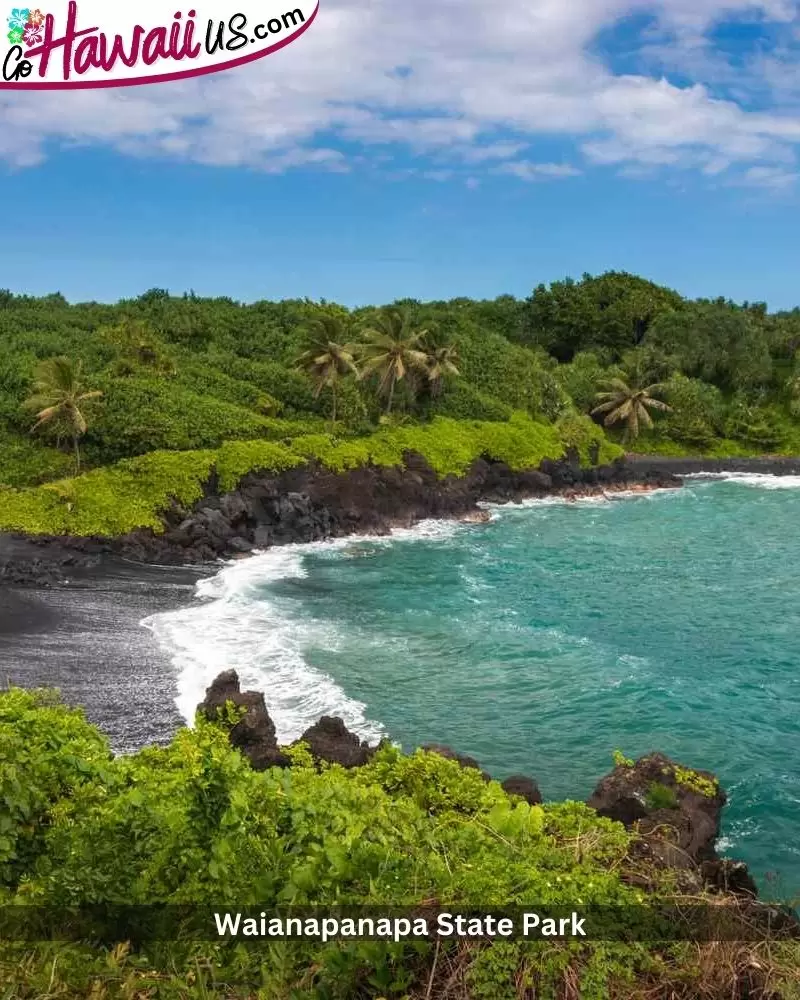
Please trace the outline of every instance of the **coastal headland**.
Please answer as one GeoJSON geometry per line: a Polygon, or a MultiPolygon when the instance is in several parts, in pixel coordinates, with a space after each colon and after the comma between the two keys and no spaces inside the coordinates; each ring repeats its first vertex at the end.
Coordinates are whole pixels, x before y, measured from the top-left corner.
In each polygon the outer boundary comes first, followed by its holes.
{"type": "Polygon", "coordinates": [[[221,560],[236,558],[277,545],[313,542],[356,534],[382,534],[432,518],[467,519],[479,512],[481,503],[517,503],[530,498],[553,496],[574,499],[618,491],[681,488],[683,476],[730,472],[772,475],[800,475],[800,458],[774,457],[718,459],[629,456],[604,466],[583,466],[576,456],[542,462],[538,469],[514,471],[506,463],[478,458],[464,476],[438,476],[421,454],[406,453],[403,467],[364,466],[336,473],[315,462],[278,474],[249,473],[233,491],[223,492],[214,473],[204,485],[202,498],[186,508],[174,500],[163,514],[163,530],[139,529],[114,538],[0,533],[0,584],[12,587],[50,587],[94,576],[106,567],[123,561],[128,565],[192,566],[211,569],[221,560]]]}

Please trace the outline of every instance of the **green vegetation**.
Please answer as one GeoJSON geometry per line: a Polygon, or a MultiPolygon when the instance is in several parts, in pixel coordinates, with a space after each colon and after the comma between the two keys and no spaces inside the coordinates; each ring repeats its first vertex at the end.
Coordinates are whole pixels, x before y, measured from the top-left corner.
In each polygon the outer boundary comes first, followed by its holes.
{"type": "Polygon", "coordinates": [[[174,500],[186,504],[199,495],[200,484],[214,467],[227,489],[253,469],[280,471],[314,458],[337,470],[363,463],[401,464],[404,450],[422,448],[441,475],[462,473],[474,458],[486,454],[518,467],[574,451],[585,465],[612,462],[635,436],[638,452],[716,457],[800,453],[800,312],[770,314],[764,306],[705,300],[694,302],[630,274],[612,273],[538,287],[526,301],[503,295],[494,301],[397,302],[385,308],[355,309],[304,300],[240,304],[228,299],[177,298],[158,288],[116,305],[68,304],[59,294],[38,298],[1,293],[0,307],[0,528],[109,534],[132,526],[161,527],[160,513],[174,500]]]}
{"type": "MultiPolygon", "coordinates": [[[[170,745],[112,759],[106,740],[75,710],[60,705],[51,693],[11,690],[0,694],[0,905],[66,908],[88,904],[192,903],[234,908],[308,904],[416,906],[432,899],[455,910],[509,905],[637,907],[646,899],[640,886],[649,882],[656,900],[679,892],[663,872],[643,869],[625,829],[573,801],[532,807],[453,761],[420,751],[408,757],[387,746],[364,768],[315,767],[303,746],[291,749],[293,768],[254,772],[228,741],[225,723],[180,730],[170,745]]],[[[775,990],[789,984],[800,966],[797,944],[743,945],[711,944],[518,942],[344,941],[205,941],[192,938],[189,913],[174,915],[171,940],[128,941],[113,937],[84,943],[0,941],[0,978],[5,996],[26,1000],[45,997],[162,1000],[206,1000],[209,996],[271,1000],[423,999],[448,994],[467,1000],[580,997],[593,1000],[665,996],[725,998],[735,995],[731,978],[748,969],[761,968],[775,990]]]]}
{"type": "Polygon", "coordinates": [[[676,782],[686,788],[706,797],[712,798],[718,794],[719,788],[717,780],[708,778],[695,771],[678,766],[675,768],[674,777],[676,782]]]}
{"type": "Polygon", "coordinates": [[[612,757],[615,767],[619,767],[632,768],[634,765],[634,760],[626,757],[623,752],[618,749],[614,750],[612,757]]]}
{"type": "Polygon", "coordinates": [[[298,367],[310,375],[315,384],[315,399],[327,387],[331,389],[332,403],[331,423],[335,425],[337,413],[337,388],[340,380],[350,374],[357,374],[353,350],[349,344],[345,346],[339,341],[344,341],[347,332],[344,321],[339,317],[331,315],[324,315],[312,321],[309,332],[310,345],[298,360],[298,367]]]}
{"type": "Polygon", "coordinates": [[[653,421],[649,411],[654,410],[669,412],[671,408],[665,403],[655,398],[655,393],[664,392],[664,386],[658,383],[642,388],[628,384],[618,377],[602,384],[607,390],[597,394],[599,405],[592,410],[592,416],[604,415],[604,424],[609,427],[621,423],[625,423],[624,440],[627,443],[635,440],[639,435],[641,425],[647,428],[653,428],[653,421]]]}
{"type": "Polygon", "coordinates": [[[377,315],[373,325],[366,327],[360,353],[363,360],[362,380],[376,377],[378,394],[386,400],[386,414],[391,413],[396,391],[401,382],[407,386],[411,395],[418,391],[415,378],[430,371],[428,367],[429,361],[425,348],[424,339],[428,335],[428,330],[413,330],[410,311],[388,310],[377,315]]]}
{"type": "Polygon", "coordinates": [[[647,808],[652,810],[665,809],[675,809],[678,805],[678,800],[677,796],[672,788],[659,782],[652,782],[647,789],[646,802],[647,808]]]}
{"type": "Polygon", "coordinates": [[[378,466],[402,466],[406,451],[421,453],[440,476],[462,475],[476,458],[486,455],[519,470],[538,466],[543,460],[560,458],[568,447],[576,447],[588,459],[590,453],[611,461],[622,452],[603,438],[602,431],[585,418],[573,418],[563,428],[534,421],[524,414],[516,414],[506,423],[456,421],[440,417],[427,424],[391,425],[363,438],[338,438],[326,433],[291,435],[304,425],[271,420],[270,431],[284,440],[228,441],[216,449],[181,452],[157,451],[74,477],[23,489],[0,488],[0,529],[30,533],[114,536],[146,526],[160,533],[164,527],[161,516],[173,499],[186,507],[203,497],[203,484],[215,470],[223,490],[232,490],[248,472],[280,473],[316,459],[336,473],[368,463],[378,466]]]}
{"type": "Polygon", "coordinates": [[[86,407],[91,401],[102,397],[102,392],[97,390],[86,390],[81,381],[81,361],[74,364],[67,358],[61,357],[42,361],[35,371],[34,394],[22,405],[36,414],[36,422],[32,430],[46,429],[55,434],[58,441],[65,434],[72,440],[75,456],[76,472],[80,470],[80,438],[87,432],[87,422],[84,413],[86,407]]]}

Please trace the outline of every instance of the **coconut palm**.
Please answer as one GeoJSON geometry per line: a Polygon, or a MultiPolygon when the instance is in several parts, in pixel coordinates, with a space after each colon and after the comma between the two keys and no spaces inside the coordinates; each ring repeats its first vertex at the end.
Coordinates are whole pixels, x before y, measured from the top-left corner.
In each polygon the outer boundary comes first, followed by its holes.
{"type": "Polygon", "coordinates": [[[360,376],[363,380],[375,374],[379,380],[379,394],[386,397],[386,414],[391,412],[396,388],[399,382],[413,377],[416,373],[427,374],[428,356],[424,343],[428,330],[413,330],[410,314],[396,310],[384,310],[375,317],[373,325],[363,331],[363,342],[360,348],[360,354],[364,362],[360,376]]]}
{"type": "Polygon", "coordinates": [[[460,373],[457,367],[458,357],[457,348],[453,345],[447,345],[432,349],[428,355],[427,362],[427,374],[433,396],[438,396],[441,390],[445,376],[451,376],[459,377],[460,373]]]}
{"type": "Polygon", "coordinates": [[[670,412],[671,408],[664,402],[654,397],[654,394],[664,392],[664,384],[658,383],[642,388],[627,384],[622,378],[613,378],[602,384],[607,385],[607,390],[596,394],[600,404],[592,412],[592,416],[605,415],[604,423],[606,427],[625,421],[625,440],[629,441],[638,437],[641,424],[648,428],[654,426],[649,410],[670,412]]]}
{"type": "Polygon", "coordinates": [[[74,362],[64,356],[41,361],[35,372],[34,393],[23,405],[26,409],[34,411],[37,421],[31,432],[44,427],[53,427],[59,435],[65,433],[72,439],[76,462],[76,473],[80,471],[81,460],[79,443],[87,428],[84,404],[103,395],[100,391],[86,389],[82,381],[81,361],[74,362]]]}
{"type": "Polygon", "coordinates": [[[336,423],[337,409],[337,390],[340,379],[350,373],[357,374],[357,370],[352,346],[342,343],[347,337],[349,332],[346,325],[339,317],[332,315],[322,315],[311,321],[307,329],[309,348],[296,360],[297,367],[312,377],[316,387],[314,395],[317,399],[325,387],[330,387],[332,396],[332,423],[336,423]]]}

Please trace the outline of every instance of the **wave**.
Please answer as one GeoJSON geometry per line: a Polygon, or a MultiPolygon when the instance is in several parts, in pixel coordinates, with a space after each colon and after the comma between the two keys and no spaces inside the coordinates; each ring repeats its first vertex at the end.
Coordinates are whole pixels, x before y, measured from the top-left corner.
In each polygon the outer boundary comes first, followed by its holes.
{"type": "Polygon", "coordinates": [[[751,487],[772,490],[800,489],[800,475],[778,475],[759,473],[724,472],[716,473],[700,473],[685,474],[682,478],[696,480],[710,480],[730,482],[751,487]]]}
{"type": "Polygon", "coordinates": [[[299,547],[281,548],[226,566],[217,576],[199,582],[196,595],[204,601],[200,605],[147,618],[142,623],[170,653],[177,675],[177,708],[187,723],[192,724],[197,706],[215,677],[225,669],[237,669],[243,688],[263,691],[280,742],[292,742],[324,715],[337,715],[362,738],[375,742],[386,735],[382,726],[366,718],[364,704],[349,697],[332,678],[306,663],[304,649],[316,644],[335,649],[337,638],[335,626],[295,618],[287,606],[263,592],[265,582],[306,577],[299,547]]]}
{"type": "Polygon", "coordinates": [[[619,500],[649,499],[669,494],[677,495],[682,491],[673,487],[660,487],[643,491],[634,489],[627,490],[613,489],[606,493],[579,495],[572,497],[568,497],[561,495],[527,498],[520,501],[504,503],[480,502],[478,506],[496,515],[505,510],[520,510],[544,507],[563,506],[603,506],[619,500]]]}
{"type": "Polygon", "coordinates": [[[387,536],[358,535],[329,541],[281,546],[229,563],[215,576],[198,581],[195,594],[202,603],[182,610],[150,616],[141,622],[170,654],[177,673],[177,708],[187,724],[192,724],[197,706],[215,677],[225,669],[237,669],[243,688],[263,691],[280,742],[291,742],[324,715],[338,716],[363,739],[375,742],[387,736],[383,725],[366,717],[366,705],[352,698],[328,675],[308,664],[304,654],[311,645],[335,649],[340,639],[335,624],[297,617],[289,603],[265,592],[265,583],[307,577],[304,561],[307,555],[366,556],[397,542],[446,541],[465,526],[458,522],[428,520],[408,529],[397,529],[387,536]]]}
{"type": "Polygon", "coordinates": [[[551,496],[528,498],[516,502],[499,503],[486,501],[476,504],[480,508],[488,511],[493,515],[497,515],[505,511],[522,510],[542,507],[561,506],[590,505],[604,504],[609,502],[605,497],[596,495],[578,496],[573,499],[568,499],[562,496],[551,496]]]}

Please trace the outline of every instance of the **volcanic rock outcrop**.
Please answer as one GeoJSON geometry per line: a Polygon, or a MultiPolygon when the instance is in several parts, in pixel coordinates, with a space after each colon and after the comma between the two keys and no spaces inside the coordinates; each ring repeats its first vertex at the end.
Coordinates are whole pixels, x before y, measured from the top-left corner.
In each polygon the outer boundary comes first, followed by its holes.
{"type": "Polygon", "coordinates": [[[241,692],[239,679],[236,671],[230,670],[219,675],[207,690],[204,701],[198,706],[198,711],[211,721],[231,721],[239,715],[238,721],[230,728],[229,737],[231,744],[245,755],[254,769],[265,770],[274,766],[286,766],[291,762],[279,750],[276,735],[276,730],[267,710],[263,694],[254,692],[241,692]]]}
{"type": "Polygon", "coordinates": [[[687,867],[716,859],[715,843],[719,836],[722,809],[728,800],[714,775],[707,772],[690,771],[660,753],[653,753],[631,764],[621,763],[599,782],[587,804],[603,816],[620,822],[647,837],[655,836],[664,841],[664,850],[668,851],[670,866],[681,866],[682,856],[687,867]]]}

